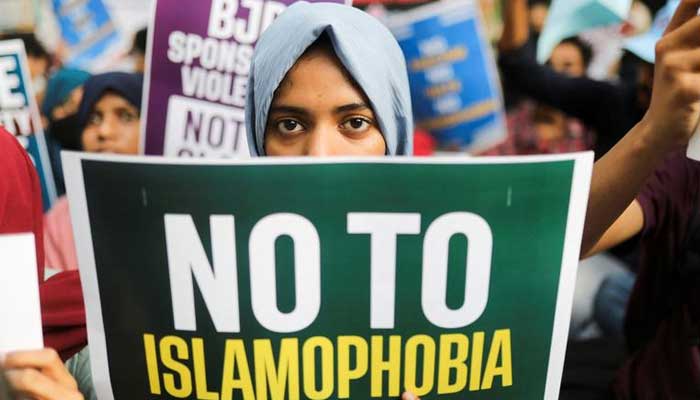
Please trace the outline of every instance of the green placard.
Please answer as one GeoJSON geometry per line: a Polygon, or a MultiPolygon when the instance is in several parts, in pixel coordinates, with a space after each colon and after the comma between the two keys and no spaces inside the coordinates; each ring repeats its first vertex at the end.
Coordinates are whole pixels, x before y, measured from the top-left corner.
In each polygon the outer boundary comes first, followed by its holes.
{"type": "Polygon", "coordinates": [[[86,301],[93,372],[100,399],[342,399],[396,398],[407,388],[425,399],[555,399],[558,393],[592,161],[591,154],[548,157],[469,159],[268,159],[214,162],[120,157],[64,153],[64,163],[86,301]]]}

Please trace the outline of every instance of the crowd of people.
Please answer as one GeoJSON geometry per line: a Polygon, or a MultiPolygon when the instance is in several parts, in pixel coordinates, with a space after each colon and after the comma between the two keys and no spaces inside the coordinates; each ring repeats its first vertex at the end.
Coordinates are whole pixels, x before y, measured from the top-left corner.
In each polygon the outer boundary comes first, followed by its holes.
{"type": "MultiPolygon", "coordinates": [[[[588,305],[585,328],[574,320],[561,394],[562,399],[700,399],[700,164],[685,157],[685,147],[700,122],[700,0],[635,3],[635,7],[657,15],[651,26],[621,26],[620,54],[605,81],[586,76],[595,57],[594,45],[579,37],[565,38],[554,50],[545,66],[536,62],[534,50],[547,6],[545,1],[505,0],[502,12],[503,30],[496,48],[507,107],[508,135],[503,143],[483,153],[487,155],[543,154],[593,150],[596,155],[580,258],[606,252],[601,267],[581,263],[579,275],[597,270],[596,284],[577,292],[578,301],[588,305]],[[647,34],[646,48],[631,39],[647,34]]],[[[34,232],[40,282],[42,322],[47,349],[9,353],[0,362],[0,398],[67,399],[96,398],[90,373],[85,316],[76,249],[59,156],[60,149],[138,155],[143,81],[143,62],[137,63],[138,71],[95,74],[62,67],[31,34],[10,35],[25,41],[34,87],[41,111],[60,199],[45,213],[36,172],[26,153],[12,136],[0,130],[0,233],[34,232]]],[[[358,8],[333,4],[301,3],[289,7],[259,38],[253,58],[245,121],[253,157],[365,155],[407,156],[416,153],[428,156],[436,145],[434,139],[414,125],[405,59],[393,35],[376,19],[358,8]]],[[[137,33],[132,54],[144,60],[146,30],[137,33]]],[[[405,392],[403,399],[416,398],[405,392]]]]}

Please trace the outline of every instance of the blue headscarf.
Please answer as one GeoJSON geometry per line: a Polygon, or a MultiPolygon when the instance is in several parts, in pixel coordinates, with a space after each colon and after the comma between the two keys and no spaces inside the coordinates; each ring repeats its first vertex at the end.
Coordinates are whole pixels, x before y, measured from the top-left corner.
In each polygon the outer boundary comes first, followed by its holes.
{"type": "Polygon", "coordinates": [[[368,97],[387,146],[387,155],[410,155],[412,151],[413,123],[409,87],[405,61],[401,49],[389,30],[373,17],[360,10],[348,6],[329,3],[308,3],[303,1],[295,3],[279,16],[262,35],[257,43],[251,67],[246,109],[246,126],[251,156],[264,156],[264,134],[269,111],[275,91],[287,73],[308,47],[314,43],[323,33],[327,34],[340,61],[368,97]]]}
{"type": "Polygon", "coordinates": [[[63,68],[59,70],[49,78],[46,89],[42,106],[42,113],[50,119],[52,118],[51,113],[54,108],[64,103],[73,90],[83,85],[91,75],[87,72],[76,69],[63,68]]]}
{"type": "Polygon", "coordinates": [[[125,99],[137,109],[141,109],[143,85],[143,75],[139,74],[120,72],[111,72],[93,76],[85,82],[83,97],[77,115],[81,134],[95,105],[103,96],[108,91],[114,92],[125,99]]]}

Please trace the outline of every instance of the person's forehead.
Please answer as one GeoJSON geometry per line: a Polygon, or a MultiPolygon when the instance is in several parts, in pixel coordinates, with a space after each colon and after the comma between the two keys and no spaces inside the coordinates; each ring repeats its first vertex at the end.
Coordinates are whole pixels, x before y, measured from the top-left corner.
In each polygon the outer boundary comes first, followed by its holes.
{"type": "Polygon", "coordinates": [[[568,56],[575,55],[581,55],[579,48],[575,45],[571,43],[563,42],[565,43],[560,43],[555,49],[553,54],[554,56],[554,53],[558,53],[560,55],[564,55],[568,56]]]}
{"type": "Polygon", "coordinates": [[[130,102],[118,93],[116,91],[108,90],[103,93],[95,104],[95,108],[102,107],[108,107],[112,108],[121,107],[136,108],[130,102]]]}
{"type": "Polygon", "coordinates": [[[313,95],[322,95],[326,100],[336,99],[340,100],[345,99],[353,102],[366,101],[366,97],[361,89],[355,82],[339,61],[334,55],[323,51],[311,53],[300,58],[287,74],[275,92],[273,105],[283,99],[292,99],[297,98],[301,100],[313,95]]]}

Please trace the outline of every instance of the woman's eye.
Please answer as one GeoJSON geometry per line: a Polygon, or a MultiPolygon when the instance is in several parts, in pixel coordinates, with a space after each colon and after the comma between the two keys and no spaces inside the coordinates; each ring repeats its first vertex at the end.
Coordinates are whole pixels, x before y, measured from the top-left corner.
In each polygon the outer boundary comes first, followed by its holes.
{"type": "Polygon", "coordinates": [[[95,113],[95,114],[90,115],[89,119],[88,120],[88,124],[93,125],[97,125],[101,124],[102,120],[102,119],[101,115],[95,113]]]}
{"type": "Polygon", "coordinates": [[[122,122],[127,123],[129,123],[135,121],[138,117],[135,115],[131,113],[127,112],[123,112],[119,114],[119,118],[122,122]]]}
{"type": "Polygon", "coordinates": [[[278,131],[284,134],[291,134],[301,132],[303,129],[303,127],[298,121],[290,119],[286,119],[278,122],[277,127],[278,131]]]}
{"type": "Polygon", "coordinates": [[[371,122],[363,118],[359,118],[355,117],[357,118],[352,118],[343,123],[342,126],[345,129],[356,132],[361,132],[366,130],[371,126],[371,122]]]}

